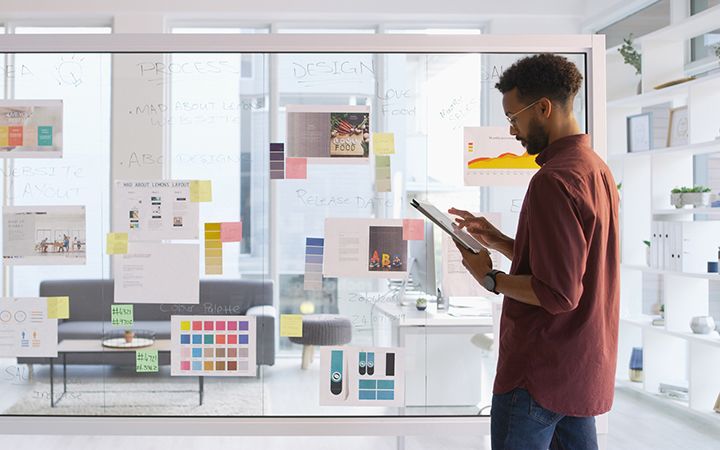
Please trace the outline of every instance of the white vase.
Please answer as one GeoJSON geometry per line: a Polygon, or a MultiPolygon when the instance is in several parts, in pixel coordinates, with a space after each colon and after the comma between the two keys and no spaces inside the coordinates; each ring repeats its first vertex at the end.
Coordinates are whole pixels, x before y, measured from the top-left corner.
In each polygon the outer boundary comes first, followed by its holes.
{"type": "Polygon", "coordinates": [[[690,326],[694,334],[707,334],[711,332],[715,329],[715,323],[713,317],[709,316],[696,316],[691,319],[690,326]]]}

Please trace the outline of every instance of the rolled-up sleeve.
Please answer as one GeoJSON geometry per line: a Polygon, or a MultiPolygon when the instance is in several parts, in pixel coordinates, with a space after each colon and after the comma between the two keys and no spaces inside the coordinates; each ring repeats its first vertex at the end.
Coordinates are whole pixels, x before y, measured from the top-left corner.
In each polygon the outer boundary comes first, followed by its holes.
{"type": "Polygon", "coordinates": [[[528,194],[529,253],[531,272],[531,285],[542,307],[551,314],[558,314],[576,309],[583,292],[583,277],[585,272],[588,250],[586,238],[583,230],[582,215],[573,197],[563,182],[551,174],[533,178],[528,194]]]}

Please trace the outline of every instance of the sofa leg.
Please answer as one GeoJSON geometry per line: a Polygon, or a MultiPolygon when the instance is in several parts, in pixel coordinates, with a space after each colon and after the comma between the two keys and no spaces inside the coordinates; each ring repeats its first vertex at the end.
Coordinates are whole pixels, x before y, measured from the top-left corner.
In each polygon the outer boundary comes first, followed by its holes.
{"type": "Polygon", "coordinates": [[[304,370],[308,368],[311,365],[314,358],[314,346],[310,345],[304,345],[303,348],[302,359],[302,363],[301,368],[304,370]]]}

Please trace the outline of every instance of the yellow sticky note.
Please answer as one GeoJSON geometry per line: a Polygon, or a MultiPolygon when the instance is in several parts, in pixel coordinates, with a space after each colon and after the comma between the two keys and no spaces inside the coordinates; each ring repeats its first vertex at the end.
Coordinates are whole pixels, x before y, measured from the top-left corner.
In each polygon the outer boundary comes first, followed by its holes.
{"type": "Polygon", "coordinates": [[[47,297],[47,307],[48,311],[47,316],[50,319],[69,319],[69,297],[65,296],[66,297],[47,297]]]}
{"type": "Polygon", "coordinates": [[[373,150],[376,155],[389,155],[395,153],[394,140],[394,133],[373,133],[372,138],[373,150]]]}
{"type": "Polygon", "coordinates": [[[210,180],[194,180],[190,182],[190,202],[208,202],[212,201],[212,186],[210,180]]]}
{"type": "Polygon", "coordinates": [[[107,254],[111,255],[116,254],[128,254],[128,233],[119,232],[121,233],[108,233],[107,238],[107,246],[106,250],[107,254]]]}
{"type": "Polygon", "coordinates": [[[302,337],[303,333],[302,319],[302,315],[298,314],[281,314],[280,319],[280,336],[291,337],[302,337]]]}
{"type": "Polygon", "coordinates": [[[181,331],[188,331],[191,329],[190,326],[190,321],[181,321],[181,327],[180,325],[181,331]]]}

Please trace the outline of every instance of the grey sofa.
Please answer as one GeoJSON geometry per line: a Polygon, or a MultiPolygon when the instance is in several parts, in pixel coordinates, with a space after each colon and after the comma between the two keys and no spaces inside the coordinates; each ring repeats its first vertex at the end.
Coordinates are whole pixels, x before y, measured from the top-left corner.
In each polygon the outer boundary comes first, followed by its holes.
{"type": "MultiPolygon", "coordinates": [[[[273,365],[275,360],[275,311],[273,307],[272,282],[248,280],[200,280],[200,304],[134,304],[134,329],[153,330],[157,339],[170,339],[170,315],[256,315],[257,327],[257,365],[273,365]]],[[[69,339],[99,339],[109,331],[123,329],[110,324],[114,292],[113,280],[55,280],[40,282],[39,297],[70,296],[70,318],[58,321],[58,340],[69,339]]],[[[127,352],[108,352],[100,355],[89,353],[67,353],[65,357],[68,364],[134,364],[134,354],[127,352]]],[[[48,364],[48,358],[18,357],[19,364],[48,364]]],[[[159,355],[161,365],[169,365],[169,353],[164,352],[159,355]]],[[[59,355],[55,362],[62,362],[59,355]]]]}

